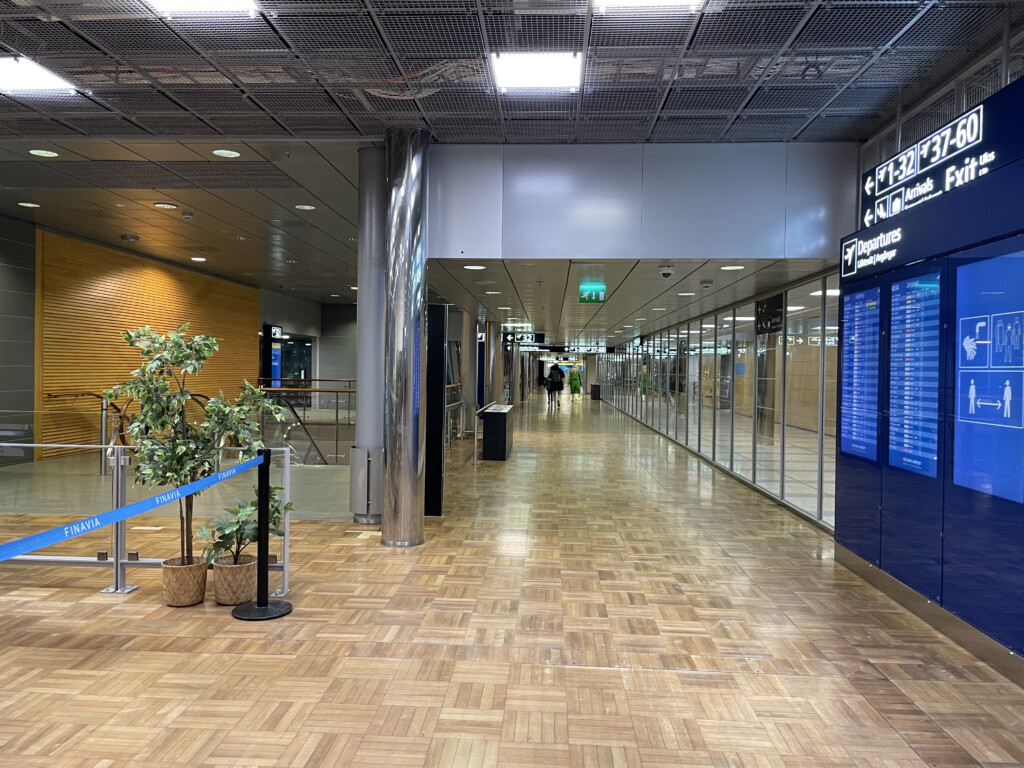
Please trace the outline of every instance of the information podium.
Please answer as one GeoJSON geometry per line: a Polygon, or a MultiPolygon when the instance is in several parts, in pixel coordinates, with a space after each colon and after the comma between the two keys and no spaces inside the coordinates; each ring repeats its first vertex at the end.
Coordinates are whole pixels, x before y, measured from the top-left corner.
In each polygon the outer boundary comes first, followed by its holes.
{"type": "Polygon", "coordinates": [[[482,460],[505,461],[511,453],[513,445],[512,405],[491,405],[480,414],[483,421],[483,441],[482,460]]]}

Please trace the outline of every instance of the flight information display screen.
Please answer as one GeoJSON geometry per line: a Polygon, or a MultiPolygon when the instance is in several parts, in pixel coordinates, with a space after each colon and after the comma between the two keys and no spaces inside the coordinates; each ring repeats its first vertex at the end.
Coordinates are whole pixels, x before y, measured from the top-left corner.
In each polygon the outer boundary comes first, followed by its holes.
{"type": "Polygon", "coordinates": [[[938,471],[939,397],[940,274],[936,273],[892,283],[891,293],[889,465],[935,478],[938,471]]]}
{"type": "Polygon", "coordinates": [[[879,394],[880,288],[873,288],[844,296],[843,320],[844,324],[842,359],[840,449],[845,453],[873,460],[877,460],[877,418],[879,394]]]}
{"type": "Polygon", "coordinates": [[[1024,253],[1014,253],[958,267],[956,316],[957,358],[955,387],[956,419],[954,431],[954,483],[1015,502],[1024,502],[1024,362],[1024,253]]]}

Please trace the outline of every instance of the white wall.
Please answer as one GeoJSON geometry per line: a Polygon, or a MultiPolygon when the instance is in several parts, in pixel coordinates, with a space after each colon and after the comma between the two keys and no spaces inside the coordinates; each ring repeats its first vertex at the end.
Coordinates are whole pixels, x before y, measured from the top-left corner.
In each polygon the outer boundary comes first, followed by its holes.
{"type": "Polygon", "coordinates": [[[838,258],[839,238],[856,229],[859,145],[820,143],[756,144],[554,145],[432,145],[428,151],[427,208],[427,251],[430,258],[624,258],[838,258]]]}

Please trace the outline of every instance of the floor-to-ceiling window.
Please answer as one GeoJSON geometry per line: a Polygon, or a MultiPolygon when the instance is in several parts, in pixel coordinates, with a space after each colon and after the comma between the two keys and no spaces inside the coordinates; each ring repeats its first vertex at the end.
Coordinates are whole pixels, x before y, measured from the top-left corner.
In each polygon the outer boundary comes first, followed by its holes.
{"type": "Polygon", "coordinates": [[[750,302],[658,332],[621,346],[612,359],[618,364],[604,367],[619,408],[782,500],[804,514],[834,526],[835,399],[836,393],[839,288],[836,274],[794,285],[776,296],[781,300],[783,327],[757,334],[757,303],[750,302]]]}

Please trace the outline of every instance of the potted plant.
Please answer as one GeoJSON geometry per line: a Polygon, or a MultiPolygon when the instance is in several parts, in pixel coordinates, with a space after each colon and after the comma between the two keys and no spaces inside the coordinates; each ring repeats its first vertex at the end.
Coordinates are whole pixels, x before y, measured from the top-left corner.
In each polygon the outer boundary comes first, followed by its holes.
{"type": "MultiPolygon", "coordinates": [[[[226,508],[223,514],[207,524],[200,525],[197,534],[198,538],[206,543],[202,555],[206,563],[214,565],[214,594],[216,602],[221,605],[238,605],[256,599],[257,584],[256,559],[252,554],[242,554],[246,547],[257,539],[258,529],[258,501],[247,502],[236,497],[234,507],[226,508]]],[[[279,527],[284,514],[293,508],[291,502],[283,504],[279,495],[280,487],[270,487],[269,495],[270,507],[269,523],[271,535],[284,536],[279,527]]],[[[254,485],[253,490],[258,497],[258,486],[254,485]]]]}
{"type": "MultiPolygon", "coordinates": [[[[158,334],[148,326],[120,334],[126,342],[139,350],[142,360],[140,367],[130,373],[132,378],[104,392],[108,401],[129,398],[122,408],[127,414],[131,405],[137,401],[139,411],[128,417],[126,432],[136,447],[136,481],[153,486],[181,487],[212,474],[218,465],[222,449],[229,440],[242,448],[240,459],[254,458],[263,444],[259,436],[259,416],[265,413],[281,420],[283,411],[246,380],[233,403],[229,403],[222,392],[208,399],[188,389],[188,377],[197,375],[219,347],[215,338],[203,335],[187,336],[188,323],[166,334],[158,334]]],[[[164,601],[171,606],[193,605],[205,600],[207,563],[193,553],[193,494],[179,500],[179,555],[163,562],[164,601]]]]}

